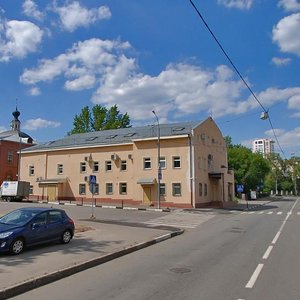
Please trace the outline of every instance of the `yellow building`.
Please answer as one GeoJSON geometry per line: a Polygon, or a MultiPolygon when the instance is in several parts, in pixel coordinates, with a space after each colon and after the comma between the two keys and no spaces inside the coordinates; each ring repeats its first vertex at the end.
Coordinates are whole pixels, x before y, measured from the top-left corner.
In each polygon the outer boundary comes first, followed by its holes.
{"type": "Polygon", "coordinates": [[[161,207],[199,207],[215,205],[224,206],[230,202],[234,194],[234,177],[232,171],[227,169],[227,151],[224,139],[219,129],[211,117],[202,122],[189,122],[143,126],[70,135],[65,138],[43,144],[33,146],[22,151],[21,164],[21,179],[31,183],[32,193],[31,198],[45,199],[49,200],[88,201],[92,199],[98,203],[130,203],[152,205],[158,206],[158,184],[160,180],[160,192],[159,203],[161,207]],[[90,179],[94,179],[96,175],[96,183],[93,187],[93,195],[90,190],[90,179]],[[158,153],[160,153],[160,172],[158,166],[158,153]]]}

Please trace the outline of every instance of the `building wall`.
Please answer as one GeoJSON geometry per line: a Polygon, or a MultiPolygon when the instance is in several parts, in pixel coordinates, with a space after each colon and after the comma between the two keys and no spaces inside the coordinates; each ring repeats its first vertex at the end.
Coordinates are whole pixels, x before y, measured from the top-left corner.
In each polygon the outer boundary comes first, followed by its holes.
{"type": "Polygon", "coordinates": [[[32,145],[25,144],[21,144],[16,142],[4,140],[0,141],[0,184],[4,181],[9,180],[13,181],[17,180],[18,168],[18,161],[19,159],[18,154],[18,150],[23,149],[28,147],[32,145]],[[9,154],[10,152],[12,155],[11,157],[9,154]]]}
{"type": "Polygon", "coordinates": [[[195,193],[194,198],[194,206],[198,207],[208,205],[215,203],[227,202],[231,200],[234,194],[234,179],[233,172],[228,170],[227,153],[226,143],[221,132],[212,119],[209,118],[194,130],[192,142],[194,149],[193,158],[194,164],[194,189],[195,193]],[[213,178],[209,176],[209,173],[216,174],[218,178],[213,178]]]}
{"type": "MultiPolygon", "coordinates": [[[[156,204],[158,197],[158,149],[157,138],[150,138],[141,140],[133,140],[132,143],[126,144],[64,150],[55,150],[32,153],[24,153],[21,158],[21,173],[22,179],[31,182],[33,195],[51,200],[57,199],[76,200],[83,198],[92,198],[87,179],[90,175],[96,175],[99,191],[94,197],[107,202],[116,201],[134,201],[147,204],[156,204]],[[127,184],[127,190],[125,194],[120,194],[120,186],[123,182],[127,184]],[[113,194],[106,194],[106,184],[113,184],[113,194]],[[150,158],[151,166],[145,170],[143,161],[150,158]],[[106,161],[111,161],[112,170],[108,172],[105,168],[106,161]],[[79,185],[85,185],[86,194],[80,194],[79,185]],[[99,162],[99,171],[93,171],[94,162],[99,162]],[[86,172],[81,172],[80,167],[81,163],[86,163],[86,172]],[[122,161],[126,161],[127,169],[121,170],[122,161]],[[63,165],[63,172],[58,175],[58,165],[63,165]],[[112,155],[116,155],[117,159],[111,160],[112,155]]],[[[161,184],[165,185],[165,194],[160,197],[161,206],[180,206],[189,207],[205,205],[228,200],[232,189],[228,188],[228,184],[233,182],[233,176],[228,175],[228,169],[221,169],[222,165],[227,166],[227,156],[225,143],[221,133],[215,123],[209,118],[195,129],[191,136],[185,135],[160,138],[160,158],[165,157],[165,166],[162,170],[161,184]],[[222,179],[213,179],[208,176],[208,172],[222,172],[222,179]],[[199,195],[199,182],[207,186],[207,194],[199,195]],[[173,185],[180,186],[180,193],[173,194],[173,185]],[[179,159],[181,165],[174,168],[174,158],[179,159]],[[212,156],[212,163],[208,167],[208,155],[212,156]]]]}

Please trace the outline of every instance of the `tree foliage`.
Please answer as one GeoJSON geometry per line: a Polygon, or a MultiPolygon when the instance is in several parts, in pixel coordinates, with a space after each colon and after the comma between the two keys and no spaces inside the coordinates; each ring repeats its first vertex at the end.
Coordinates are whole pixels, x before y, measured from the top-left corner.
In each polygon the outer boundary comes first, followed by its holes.
{"type": "Polygon", "coordinates": [[[112,129],[124,128],[131,127],[130,122],[130,118],[128,114],[120,114],[117,105],[115,105],[108,109],[105,107],[98,104],[94,106],[93,105],[92,110],[87,106],[84,107],[79,115],[75,115],[73,123],[73,129],[67,134],[84,133],[94,131],[98,131],[112,129]]]}
{"type": "Polygon", "coordinates": [[[228,164],[229,168],[234,170],[235,174],[235,184],[244,184],[246,192],[251,189],[255,190],[262,185],[264,181],[266,176],[270,172],[270,167],[269,163],[262,155],[257,153],[253,153],[250,149],[244,146],[240,145],[231,145],[228,149],[228,164]]]}

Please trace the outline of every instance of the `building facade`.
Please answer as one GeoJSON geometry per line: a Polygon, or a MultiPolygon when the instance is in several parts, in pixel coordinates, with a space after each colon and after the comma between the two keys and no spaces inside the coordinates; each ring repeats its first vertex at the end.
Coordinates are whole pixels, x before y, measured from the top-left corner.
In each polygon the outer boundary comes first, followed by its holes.
{"type": "Polygon", "coordinates": [[[232,200],[234,193],[234,177],[232,172],[227,169],[227,151],[224,139],[219,129],[211,117],[200,123],[190,122],[150,126],[126,128],[71,135],[62,139],[31,147],[23,150],[21,160],[21,172],[22,180],[30,181],[32,188],[32,196],[41,199],[79,201],[93,198],[100,202],[111,203],[122,201],[130,203],[139,203],[149,205],[157,205],[158,199],[158,176],[160,176],[160,195],[159,200],[162,207],[201,207],[211,205],[225,205],[232,200]],[[89,190],[91,175],[95,176],[96,183],[93,187],[93,193],[89,190]],[[160,161],[158,161],[158,140],[160,147],[160,161]]]}
{"type": "Polygon", "coordinates": [[[19,172],[19,156],[23,149],[29,147],[33,145],[33,140],[30,136],[25,133],[20,131],[20,122],[18,118],[20,116],[20,112],[16,109],[13,113],[14,118],[11,123],[11,130],[3,132],[0,132],[0,184],[4,181],[15,181],[20,179],[19,172]]]}
{"type": "Polygon", "coordinates": [[[273,140],[269,139],[257,139],[253,141],[252,146],[252,152],[255,153],[259,153],[263,154],[264,157],[273,153],[274,153],[274,146],[275,142],[273,140]]]}

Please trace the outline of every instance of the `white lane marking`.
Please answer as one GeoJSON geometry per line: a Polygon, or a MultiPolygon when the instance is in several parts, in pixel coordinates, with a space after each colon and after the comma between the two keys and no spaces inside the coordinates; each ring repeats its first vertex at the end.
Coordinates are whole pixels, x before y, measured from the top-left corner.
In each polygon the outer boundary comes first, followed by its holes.
{"type": "Polygon", "coordinates": [[[269,215],[273,214],[272,210],[271,212],[266,213],[269,215]]]}
{"type": "Polygon", "coordinates": [[[264,259],[268,259],[269,256],[274,246],[269,246],[266,251],[262,258],[264,259]]]}
{"type": "Polygon", "coordinates": [[[276,244],[277,241],[279,237],[281,232],[279,231],[278,231],[275,236],[271,243],[272,244],[276,244]]]}
{"type": "Polygon", "coordinates": [[[250,279],[245,287],[248,288],[252,288],[254,285],[261,271],[264,266],[264,264],[258,264],[257,268],[255,270],[250,279]]]}
{"type": "Polygon", "coordinates": [[[277,215],[282,215],[282,212],[277,212],[277,215]]]}
{"type": "Polygon", "coordinates": [[[262,212],[258,212],[258,214],[264,214],[264,211],[260,211],[262,212]]]}
{"type": "Polygon", "coordinates": [[[300,215],[300,212],[297,212],[297,215],[300,215]]]}

